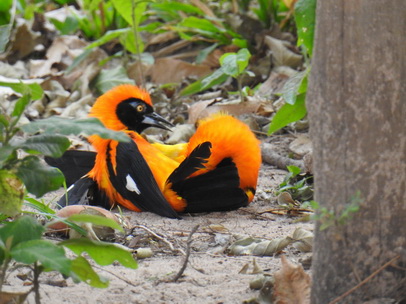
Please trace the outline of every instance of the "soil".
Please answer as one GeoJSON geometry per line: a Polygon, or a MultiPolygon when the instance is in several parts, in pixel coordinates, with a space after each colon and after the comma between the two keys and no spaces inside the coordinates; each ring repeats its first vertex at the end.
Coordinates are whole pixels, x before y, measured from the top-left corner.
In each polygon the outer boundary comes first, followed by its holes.
{"type": "MultiPolygon", "coordinates": [[[[84,283],[75,284],[71,279],[65,279],[59,274],[52,272],[40,276],[41,303],[70,303],[74,304],[101,303],[241,303],[259,297],[259,291],[250,289],[249,283],[259,275],[253,273],[254,260],[264,273],[271,274],[280,268],[280,255],[270,256],[230,256],[227,251],[227,246],[240,236],[249,236],[266,239],[290,236],[298,226],[312,231],[312,225],[308,223],[298,222],[296,218],[259,212],[276,207],[275,198],[273,192],[286,174],[286,172],[264,164],[261,169],[256,198],[248,207],[230,212],[221,212],[193,215],[184,215],[182,220],[167,219],[150,213],[137,213],[124,210],[124,215],[128,220],[130,227],[138,226],[131,234],[123,237],[123,242],[135,249],[139,247],[150,247],[153,251],[153,257],[138,260],[138,270],[128,269],[118,264],[105,267],[96,266],[97,272],[110,280],[110,286],[105,289],[92,288],[84,283]],[[169,282],[181,268],[184,262],[188,236],[195,225],[199,225],[197,232],[193,234],[189,262],[183,274],[177,282],[169,282]],[[161,237],[164,241],[154,236],[143,227],[148,229],[161,237]],[[243,267],[248,265],[248,271],[241,271],[243,267]]],[[[20,269],[13,272],[8,281],[9,285],[4,287],[6,291],[21,291],[30,289],[17,276],[29,271],[20,269]]],[[[306,254],[300,252],[292,246],[288,246],[283,252],[291,261],[298,263],[306,254]]],[[[47,196],[52,201],[56,196],[60,195],[60,191],[47,196]]],[[[28,303],[35,303],[33,294],[29,294],[28,303]]]]}

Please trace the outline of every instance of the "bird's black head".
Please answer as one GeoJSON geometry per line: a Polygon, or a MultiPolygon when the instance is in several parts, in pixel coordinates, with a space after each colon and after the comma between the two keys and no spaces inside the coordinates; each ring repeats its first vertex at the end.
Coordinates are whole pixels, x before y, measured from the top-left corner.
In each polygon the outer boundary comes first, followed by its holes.
{"type": "Polygon", "coordinates": [[[130,129],[139,133],[140,133],[149,127],[156,127],[167,130],[170,130],[169,127],[173,127],[173,125],[162,117],[156,113],[154,111],[151,105],[148,104],[142,100],[137,98],[130,98],[123,101],[118,104],[116,110],[116,114],[120,121],[130,129]]]}

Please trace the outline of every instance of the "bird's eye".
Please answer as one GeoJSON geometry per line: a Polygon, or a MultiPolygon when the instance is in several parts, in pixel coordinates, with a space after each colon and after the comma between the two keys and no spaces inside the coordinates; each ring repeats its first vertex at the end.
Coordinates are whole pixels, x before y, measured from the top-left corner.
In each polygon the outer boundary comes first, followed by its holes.
{"type": "Polygon", "coordinates": [[[143,112],[144,110],[144,106],[142,105],[137,105],[136,109],[138,113],[139,112],[143,112]]]}

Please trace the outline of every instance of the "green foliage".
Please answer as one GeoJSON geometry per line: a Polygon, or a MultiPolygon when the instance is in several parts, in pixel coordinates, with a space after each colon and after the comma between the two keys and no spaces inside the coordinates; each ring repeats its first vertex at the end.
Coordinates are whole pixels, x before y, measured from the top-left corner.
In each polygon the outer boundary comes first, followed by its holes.
{"type": "Polygon", "coordinates": [[[311,58],[313,51],[313,45],[315,25],[316,15],[315,17],[316,11],[316,0],[298,0],[295,6],[295,19],[297,28],[298,40],[298,45],[303,47],[311,58]]]}
{"type": "Polygon", "coordinates": [[[310,68],[303,71],[298,73],[294,76],[289,79],[285,84],[282,91],[282,97],[285,103],[278,111],[274,116],[271,122],[268,132],[270,134],[286,126],[290,123],[295,122],[305,117],[307,113],[305,102],[306,94],[307,90],[308,76],[310,72],[310,68]]]}
{"type": "Polygon", "coordinates": [[[185,88],[181,91],[180,95],[183,96],[194,94],[208,89],[216,85],[224,83],[230,76],[237,79],[241,100],[243,102],[243,91],[241,85],[241,76],[244,74],[252,75],[252,73],[246,70],[251,56],[250,52],[245,48],[240,50],[236,53],[226,53],[221,56],[219,60],[221,67],[210,75],[191,84],[185,88]]]}
{"type": "Polygon", "coordinates": [[[125,68],[121,66],[116,66],[118,67],[108,70],[102,70],[97,77],[94,82],[95,87],[98,91],[98,92],[102,94],[116,86],[122,84],[129,83],[134,84],[134,80],[128,78],[125,68]]]}
{"type": "Polygon", "coordinates": [[[321,232],[332,226],[342,226],[347,224],[352,218],[354,214],[359,211],[362,200],[361,194],[358,190],[351,199],[350,203],[346,205],[344,209],[339,213],[333,211],[321,206],[318,202],[312,201],[308,202],[309,206],[317,212],[310,217],[311,220],[320,221],[320,226],[319,228],[321,232]]]}
{"type": "Polygon", "coordinates": [[[41,238],[45,228],[30,216],[23,216],[11,222],[6,223],[0,230],[0,289],[4,282],[7,270],[12,261],[18,262],[27,265],[40,265],[39,272],[54,270],[71,277],[76,281],[83,281],[93,287],[104,288],[108,286],[108,281],[97,274],[93,269],[89,263],[81,254],[86,253],[98,264],[102,266],[109,265],[116,261],[120,262],[124,266],[133,269],[137,268],[136,262],[127,248],[117,245],[106,243],[96,242],[83,238],[64,241],[56,244],[50,241],[41,238]],[[73,259],[67,258],[64,248],[68,248],[78,255],[73,259]]]}
{"type": "Polygon", "coordinates": [[[313,198],[313,177],[307,174],[301,174],[301,169],[295,166],[287,166],[288,172],[283,181],[279,186],[279,188],[276,194],[279,194],[283,192],[289,192],[293,199],[302,202],[307,202],[313,198]]]}

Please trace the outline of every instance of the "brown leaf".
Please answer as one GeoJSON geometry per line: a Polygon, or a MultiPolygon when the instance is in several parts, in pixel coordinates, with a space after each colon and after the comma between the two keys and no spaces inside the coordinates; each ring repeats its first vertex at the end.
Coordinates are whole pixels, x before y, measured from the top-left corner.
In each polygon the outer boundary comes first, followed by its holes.
{"type": "Polygon", "coordinates": [[[267,45],[272,52],[272,57],[274,61],[275,66],[288,66],[293,68],[297,68],[301,65],[303,61],[303,57],[300,55],[295,53],[288,48],[288,46],[290,43],[282,40],[276,39],[267,35],[264,39],[265,44],[267,45]]]}
{"type": "Polygon", "coordinates": [[[300,156],[303,156],[308,153],[312,151],[312,144],[311,140],[308,135],[309,134],[299,134],[296,138],[296,139],[291,142],[289,146],[289,149],[294,153],[300,156]]]}
{"type": "Polygon", "coordinates": [[[30,292],[19,292],[21,293],[13,292],[9,292],[1,291],[0,294],[0,304],[20,303],[23,303],[27,297],[30,292]]]}
{"type": "Polygon", "coordinates": [[[282,238],[278,238],[271,240],[266,240],[249,237],[242,239],[235,242],[229,247],[230,254],[235,255],[244,255],[267,256],[271,256],[278,253],[288,246],[288,245],[292,243],[292,239],[290,237],[282,238]]]}
{"type": "Polygon", "coordinates": [[[276,304],[306,304],[310,303],[310,295],[311,281],[310,276],[306,273],[301,265],[294,264],[287,260],[286,256],[281,256],[282,268],[274,274],[274,295],[276,304]]]}
{"type": "Polygon", "coordinates": [[[16,30],[14,36],[10,42],[11,46],[10,50],[8,53],[8,58],[14,62],[18,60],[27,56],[33,52],[37,44],[38,39],[40,36],[40,34],[31,30],[28,25],[28,21],[22,19],[18,19],[19,23],[16,30]]]}
{"type": "Polygon", "coordinates": [[[185,77],[195,77],[200,78],[210,74],[211,70],[208,66],[202,65],[197,65],[186,62],[181,60],[170,58],[159,58],[151,68],[149,73],[151,76],[151,80],[155,83],[161,84],[181,82],[185,77]]]}

